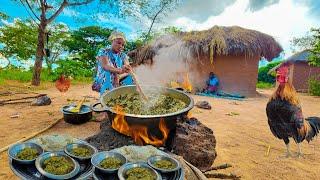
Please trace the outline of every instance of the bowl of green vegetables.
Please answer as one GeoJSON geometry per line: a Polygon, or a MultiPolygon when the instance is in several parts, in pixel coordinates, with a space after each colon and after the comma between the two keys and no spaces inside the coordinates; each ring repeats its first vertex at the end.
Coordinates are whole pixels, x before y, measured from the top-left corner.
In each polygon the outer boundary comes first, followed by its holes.
{"type": "Polygon", "coordinates": [[[43,148],[39,145],[35,143],[28,142],[26,143],[19,143],[14,145],[9,148],[8,153],[9,157],[21,164],[33,164],[38,156],[39,156],[44,152],[43,148]]]}
{"type": "Polygon", "coordinates": [[[65,146],[64,152],[71,157],[81,161],[88,160],[93,156],[93,154],[97,153],[99,151],[96,148],[89,144],[85,143],[73,143],[65,146]]]}
{"type": "Polygon", "coordinates": [[[43,175],[49,178],[54,179],[69,179],[75,176],[79,173],[80,169],[80,167],[79,163],[72,158],[67,155],[63,152],[46,152],[41,155],[36,159],[35,164],[38,171],[43,175]]]}
{"type": "Polygon", "coordinates": [[[133,163],[128,163],[120,167],[119,171],[118,172],[118,178],[121,180],[135,180],[139,179],[148,180],[162,180],[160,173],[159,173],[150,167],[147,163],[143,162],[137,162],[133,163]]]}
{"type": "Polygon", "coordinates": [[[161,155],[155,155],[157,156],[152,156],[148,158],[147,163],[153,168],[162,173],[168,173],[176,171],[181,168],[179,161],[169,156],[161,155]]]}
{"type": "Polygon", "coordinates": [[[127,163],[127,159],[122,155],[119,153],[106,151],[102,151],[93,155],[93,156],[91,159],[91,163],[94,167],[98,169],[104,173],[113,173],[117,172],[120,167],[124,164],[127,163]]]}

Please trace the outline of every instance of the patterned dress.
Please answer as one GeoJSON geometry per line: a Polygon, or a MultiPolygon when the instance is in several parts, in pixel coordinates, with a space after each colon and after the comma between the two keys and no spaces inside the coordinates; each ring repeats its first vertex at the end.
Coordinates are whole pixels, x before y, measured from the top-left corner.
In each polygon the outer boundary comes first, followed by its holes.
{"type": "MultiPolygon", "coordinates": [[[[101,96],[106,90],[111,90],[119,85],[116,83],[118,82],[116,74],[106,70],[103,68],[101,60],[97,60],[97,74],[94,80],[100,84],[101,84],[100,93],[101,96]]],[[[114,53],[111,49],[102,49],[104,50],[100,50],[97,57],[102,57],[107,56],[108,58],[108,65],[117,68],[122,68],[126,59],[128,59],[128,56],[124,53],[117,53],[119,54],[114,53]]],[[[122,85],[128,85],[133,84],[133,79],[129,76],[128,76],[119,84],[122,85]]]]}

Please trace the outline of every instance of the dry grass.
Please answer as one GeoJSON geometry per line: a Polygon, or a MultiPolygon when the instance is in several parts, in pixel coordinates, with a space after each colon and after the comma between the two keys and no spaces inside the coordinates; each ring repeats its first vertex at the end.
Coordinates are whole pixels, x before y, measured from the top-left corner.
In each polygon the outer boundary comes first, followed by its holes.
{"type": "MultiPolygon", "coordinates": [[[[176,38],[183,41],[185,46],[193,56],[195,60],[198,56],[204,56],[209,57],[211,63],[216,56],[243,55],[249,58],[258,55],[267,59],[270,60],[278,56],[283,49],[275,40],[272,36],[253,30],[246,29],[238,26],[225,27],[223,26],[215,26],[210,29],[202,31],[181,32],[174,34],[176,38]]],[[[159,49],[165,46],[168,46],[168,44],[160,42],[168,38],[168,34],[157,39],[152,43],[133,51],[129,54],[135,61],[138,64],[144,63],[148,60],[152,60],[152,59],[159,49]]]]}

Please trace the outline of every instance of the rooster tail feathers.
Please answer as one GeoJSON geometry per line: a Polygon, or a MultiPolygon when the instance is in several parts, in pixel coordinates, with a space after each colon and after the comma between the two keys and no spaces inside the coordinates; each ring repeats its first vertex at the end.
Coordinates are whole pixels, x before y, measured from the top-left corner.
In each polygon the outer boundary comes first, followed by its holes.
{"type": "Polygon", "coordinates": [[[306,135],[306,139],[309,143],[315,136],[317,136],[318,133],[319,135],[320,127],[320,118],[318,117],[309,117],[307,118],[306,119],[307,123],[309,124],[311,128],[309,128],[307,133],[306,135]]]}

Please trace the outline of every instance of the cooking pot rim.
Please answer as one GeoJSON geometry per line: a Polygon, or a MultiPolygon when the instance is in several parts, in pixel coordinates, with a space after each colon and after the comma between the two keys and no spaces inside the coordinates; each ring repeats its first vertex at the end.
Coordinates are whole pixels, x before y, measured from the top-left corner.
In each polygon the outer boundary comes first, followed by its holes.
{"type": "MultiPolygon", "coordinates": [[[[161,88],[164,89],[171,90],[184,95],[190,99],[190,102],[187,107],[184,108],[176,112],[172,113],[163,114],[159,115],[141,115],[125,113],[123,114],[127,117],[140,118],[162,118],[167,117],[180,115],[189,111],[194,107],[194,102],[193,98],[186,93],[182,91],[181,91],[171,88],[156,86],[147,85],[143,87],[161,88]]],[[[103,93],[100,97],[100,103],[103,107],[105,111],[108,111],[112,113],[117,114],[114,110],[106,105],[104,101],[104,97],[111,93],[120,89],[124,88],[137,87],[134,85],[128,85],[126,86],[121,86],[114,89],[110,91],[103,93]]]]}
{"type": "Polygon", "coordinates": [[[64,110],[72,105],[66,105],[62,107],[60,111],[64,114],[79,114],[79,115],[83,114],[92,113],[92,110],[90,106],[84,104],[81,106],[85,106],[87,110],[88,111],[81,111],[77,113],[74,113],[67,111],[64,110]]]}

